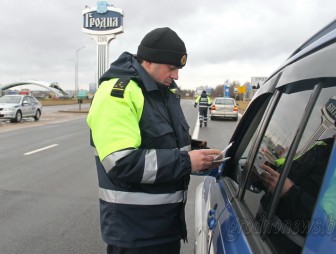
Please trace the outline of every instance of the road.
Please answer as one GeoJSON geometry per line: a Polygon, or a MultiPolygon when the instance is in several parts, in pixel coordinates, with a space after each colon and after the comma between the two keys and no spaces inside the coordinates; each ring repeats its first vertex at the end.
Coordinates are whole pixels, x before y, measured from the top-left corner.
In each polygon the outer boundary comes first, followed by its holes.
{"type": "MultiPolygon", "coordinates": [[[[99,210],[97,180],[92,149],[89,145],[89,130],[85,122],[85,114],[63,113],[69,115],[57,118],[49,116],[58,114],[57,108],[44,110],[44,120],[41,116],[41,121],[15,124],[7,124],[0,126],[0,205],[0,254],[26,253],[43,254],[47,253],[56,254],[79,253],[83,254],[100,253],[105,253],[105,245],[100,237],[99,210]]],[[[211,147],[222,148],[228,143],[229,138],[237,123],[233,121],[210,121],[207,128],[200,129],[199,139],[206,139],[211,147]]],[[[182,245],[181,254],[192,254],[194,241],[194,195],[196,186],[202,181],[203,177],[192,176],[188,196],[186,211],[189,243],[182,245]]],[[[191,126],[191,134],[197,121],[197,112],[192,106],[191,101],[182,101],[182,105],[188,121],[191,126]]]]}

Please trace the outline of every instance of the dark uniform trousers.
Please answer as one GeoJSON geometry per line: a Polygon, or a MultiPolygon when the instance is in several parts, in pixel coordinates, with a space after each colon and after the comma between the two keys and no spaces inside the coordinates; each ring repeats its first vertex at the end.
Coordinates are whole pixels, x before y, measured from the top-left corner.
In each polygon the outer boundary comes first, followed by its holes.
{"type": "Polygon", "coordinates": [[[135,248],[128,248],[118,247],[110,245],[107,246],[107,254],[179,254],[180,252],[180,245],[181,247],[180,241],[175,241],[177,242],[171,242],[163,244],[152,246],[143,247],[135,248]]]}

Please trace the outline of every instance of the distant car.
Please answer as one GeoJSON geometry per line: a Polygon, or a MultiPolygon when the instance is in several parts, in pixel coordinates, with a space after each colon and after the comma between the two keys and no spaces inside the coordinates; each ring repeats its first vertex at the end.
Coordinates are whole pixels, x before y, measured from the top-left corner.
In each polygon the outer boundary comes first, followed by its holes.
{"type": "Polygon", "coordinates": [[[217,97],[216,99],[215,97],[213,104],[211,105],[210,112],[210,119],[212,120],[216,117],[227,118],[231,118],[235,120],[235,121],[238,120],[238,106],[233,98],[223,97],[217,97]]]}
{"type": "Polygon", "coordinates": [[[11,122],[20,122],[24,118],[29,117],[33,117],[37,122],[41,116],[42,110],[42,104],[35,97],[28,95],[5,95],[0,98],[0,119],[10,119],[11,122]]]}

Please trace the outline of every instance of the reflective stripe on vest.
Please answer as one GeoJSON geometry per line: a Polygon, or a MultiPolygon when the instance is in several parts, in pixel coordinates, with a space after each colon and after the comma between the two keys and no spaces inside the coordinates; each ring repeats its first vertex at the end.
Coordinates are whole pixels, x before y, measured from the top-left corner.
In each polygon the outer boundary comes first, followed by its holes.
{"type": "Polygon", "coordinates": [[[138,192],[127,192],[111,190],[106,189],[102,188],[99,188],[99,197],[100,199],[110,203],[120,204],[141,205],[161,205],[166,204],[179,203],[186,200],[187,195],[187,191],[178,191],[174,193],[160,194],[153,194],[138,192]]]}
{"type": "Polygon", "coordinates": [[[208,101],[208,97],[201,97],[199,103],[199,107],[208,107],[208,103],[209,105],[208,101]]]}
{"type": "Polygon", "coordinates": [[[157,175],[158,168],[156,150],[151,149],[153,150],[147,150],[145,157],[145,163],[143,176],[141,182],[142,183],[150,183],[148,184],[154,183],[157,175]]]}
{"type": "Polygon", "coordinates": [[[113,153],[104,158],[102,162],[104,168],[107,173],[115,166],[117,160],[118,160],[128,155],[134,151],[136,149],[131,149],[133,150],[124,150],[116,152],[113,153]]]}
{"type": "MultiPolygon", "coordinates": [[[[151,150],[147,150],[145,157],[145,161],[143,177],[142,178],[141,183],[150,184],[154,183],[155,182],[158,170],[158,165],[157,161],[156,150],[152,149],[151,150]]],[[[107,156],[102,162],[104,168],[107,173],[113,168],[118,160],[121,159],[136,150],[137,149],[133,149],[129,150],[126,150],[115,152],[107,156]]],[[[191,149],[191,145],[188,145],[179,149],[182,151],[190,151],[191,149]]]]}
{"type": "Polygon", "coordinates": [[[185,146],[179,149],[181,151],[191,151],[191,145],[186,145],[188,146],[185,146]]]}

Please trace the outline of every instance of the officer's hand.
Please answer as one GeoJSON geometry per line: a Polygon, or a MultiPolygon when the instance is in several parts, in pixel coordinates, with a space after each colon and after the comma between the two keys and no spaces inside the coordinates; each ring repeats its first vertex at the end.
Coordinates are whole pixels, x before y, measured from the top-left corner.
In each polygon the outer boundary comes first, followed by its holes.
{"type": "Polygon", "coordinates": [[[189,154],[191,162],[192,171],[193,173],[217,167],[222,163],[214,163],[214,156],[212,155],[220,155],[222,151],[215,149],[202,149],[198,150],[193,150],[189,152],[189,154]]]}

